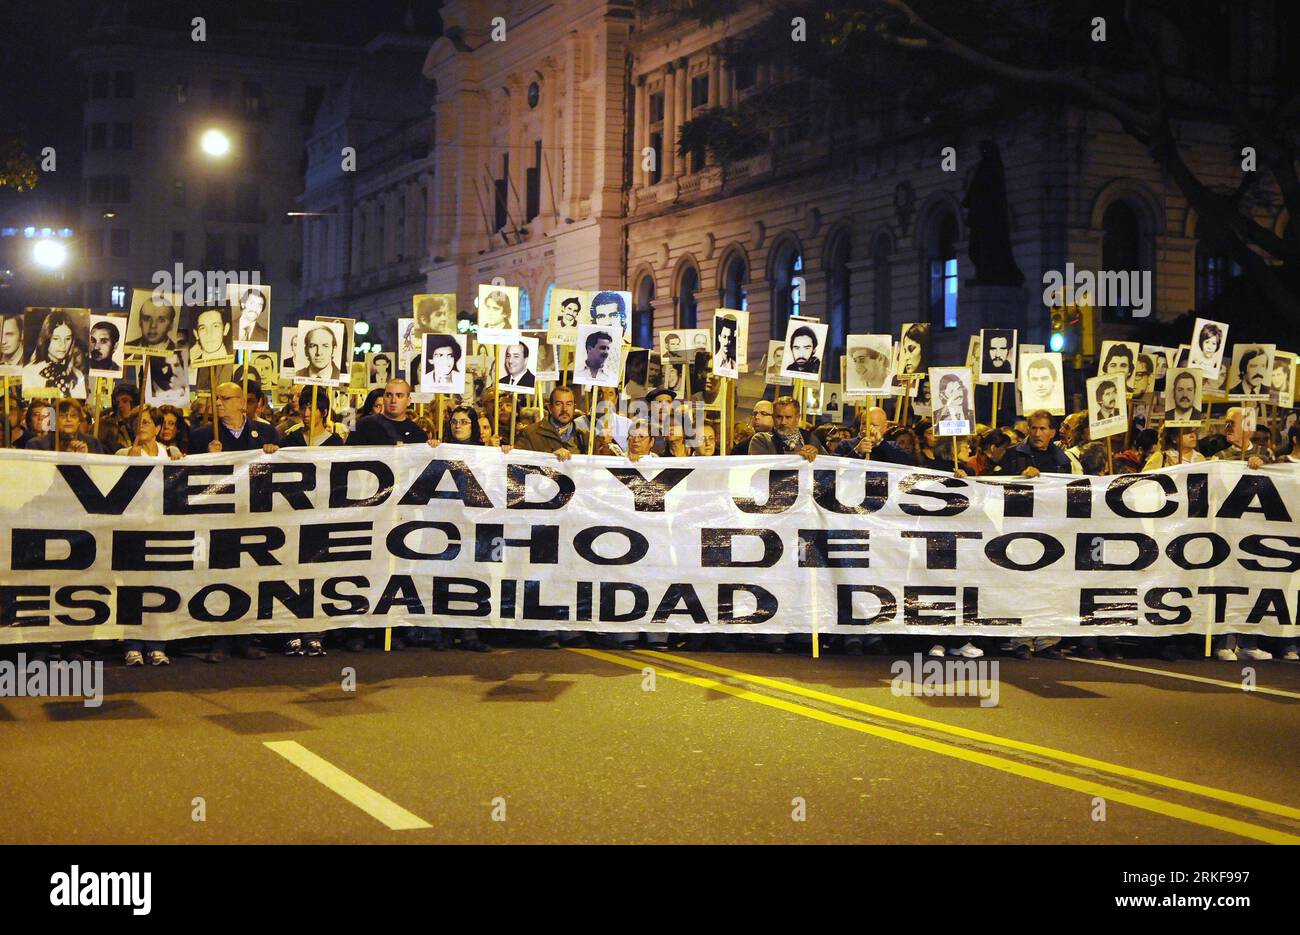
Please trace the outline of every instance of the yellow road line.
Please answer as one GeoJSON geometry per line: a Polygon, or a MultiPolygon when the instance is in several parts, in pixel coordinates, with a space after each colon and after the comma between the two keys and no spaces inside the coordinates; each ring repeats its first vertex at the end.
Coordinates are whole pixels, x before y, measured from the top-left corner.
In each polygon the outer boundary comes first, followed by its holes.
{"type": "Polygon", "coordinates": [[[277,753],[318,781],[392,830],[430,829],[431,825],[322,758],[294,741],[265,741],[265,746],[277,753]]]}
{"type": "Polygon", "coordinates": [[[638,651],[638,655],[654,656],[708,672],[725,675],[838,706],[979,742],[1016,750],[1201,796],[1291,819],[1300,820],[1300,808],[1117,764],[1041,745],[995,735],[873,705],[788,682],[733,670],[694,659],[647,650],[638,651]]]}
{"type": "MultiPolygon", "coordinates": [[[[1256,686],[1248,690],[1244,688],[1241,683],[1160,669],[1132,665],[1113,661],[1084,659],[1072,656],[1070,661],[1078,661],[1098,665],[1157,675],[1229,688],[1244,693],[1270,694],[1276,696],[1300,699],[1300,692],[1295,692],[1262,686],[1256,686]]],[[[1248,665],[1250,660],[1244,660],[1248,665]]]]}
{"type": "MultiPolygon", "coordinates": [[[[663,669],[656,674],[712,691],[718,691],[746,700],[826,723],[919,749],[991,768],[1010,774],[1131,806],[1265,843],[1300,844],[1300,837],[1287,833],[1084,779],[1013,761],[1006,758],[855,720],[836,714],[751,691],[711,679],[663,669]]],[[[571,651],[637,670],[644,668],[638,661],[595,650],[575,649],[571,651]]],[[[666,654],[653,653],[671,659],[677,659],[666,654]]]]}

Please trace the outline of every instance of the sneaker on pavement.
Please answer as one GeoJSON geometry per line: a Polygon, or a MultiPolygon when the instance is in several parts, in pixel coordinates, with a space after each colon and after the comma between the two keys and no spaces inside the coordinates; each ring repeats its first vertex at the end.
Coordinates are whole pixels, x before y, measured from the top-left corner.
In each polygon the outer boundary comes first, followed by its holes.
{"type": "Polygon", "coordinates": [[[462,641],[461,645],[462,649],[473,652],[484,653],[492,652],[492,647],[481,639],[476,638],[462,641]]]}
{"type": "Polygon", "coordinates": [[[1024,660],[1029,660],[1033,658],[1033,650],[1028,646],[1023,645],[1014,647],[1013,654],[1016,658],[1024,660]]]}
{"type": "Polygon", "coordinates": [[[946,655],[945,647],[941,644],[935,644],[928,650],[927,654],[929,657],[942,658],[946,655]]]}
{"type": "Polygon", "coordinates": [[[162,651],[157,650],[149,652],[148,656],[150,666],[161,666],[170,665],[170,658],[162,651]]]}
{"type": "Polygon", "coordinates": [[[1282,654],[1281,658],[1285,660],[1292,661],[1300,660],[1300,652],[1293,648],[1287,650],[1282,654]]]}
{"type": "Polygon", "coordinates": [[[284,655],[289,656],[300,656],[304,654],[303,641],[299,638],[294,638],[287,641],[284,648],[284,655]]]}
{"type": "Polygon", "coordinates": [[[1221,661],[1238,661],[1238,655],[1236,650],[1227,647],[1216,650],[1215,654],[1216,658],[1221,661]]]}
{"type": "Polygon", "coordinates": [[[1077,653],[1081,658],[1091,660],[1099,660],[1103,658],[1103,654],[1099,648],[1094,646],[1085,646],[1077,653]]]}
{"type": "Polygon", "coordinates": [[[1241,650],[1241,654],[1247,658],[1254,661],[1262,661],[1271,660],[1273,657],[1272,653],[1266,650],[1257,647],[1241,650]]]}
{"type": "Polygon", "coordinates": [[[970,642],[968,642],[953,652],[962,657],[972,659],[984,656],[984,651],[970,642]]]}
{"type": "Polygon", "coordinates": [[[246,659],[252,660],[265,658],[267,655],[266,651],[259,647],[254,645],[249,645],[242,650],[240,654],[246,659]]]}
{"type": "Polygon", "coordinates": [[[306,654],[309,656],[325,656],[326,652],[323,647],[321,640],[317,639],[310,639],[307,644],[306,654]]]}
{"type": "Polygon", "coordinates": [[[142,653],[138,650],[128,650],[125,654],[125,664],[128,666],[141,666],[145,663],[142,653]]]}

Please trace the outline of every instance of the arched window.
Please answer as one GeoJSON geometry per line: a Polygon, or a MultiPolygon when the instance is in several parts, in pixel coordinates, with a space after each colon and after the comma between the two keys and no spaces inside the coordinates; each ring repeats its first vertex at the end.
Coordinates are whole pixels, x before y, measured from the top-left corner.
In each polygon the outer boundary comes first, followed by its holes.
{"type": "Polygon", "coordinates": [[[722,307],[743,310],[747,310],[747,298],[746,283],[748,276],[747,264],[743,256],[735,255],[728,262],[725,268],[722,295],[722,307]]]}
{"type": "Polygon", "coordinates": [[[549,328],[549,314],[551,303],[552,294],[555,287],[553,282],[546,287],[544,302],[542,312],[542,322],[540,327],[545,330],[549,328]]]}
{"type": "Polygon", "coordinates": [[[850,272],[848,266],[850,259],[850,238],[847,232],[841,232],[832,243],[827,261],[829,325],[826,350],[823,368],[823,381],[834,382],[840,380],[840,357],[844,352],[846,335],[850,325],[850,272]]]}
{"type": "MultiPolygon", "coordinates": [[[[1142,231],[1138,214],[1131,204],[1124,201],[1116,201],[1107,207],[1103,217],[1102,270],[1107,271],[1125,272],[1142,270],[1142,231]]],[[[1117,305],[1111,300],[1103,308],[1103,319],[1107,321],[1129,320],[1132,316],[1132,308],[1128,305],[1117,305]]]]}
{"type": "Polygon", "coordinates": [[[531,317],[531,305],[529,292],[526,287],[521,286],[519,297],[519,323],[521,328],[528,328],[532,326],[531,317]]]}
{"type": "Polygon", "coordinates": [[[891,243],[888,235],[882,233],[876,239],[872,249],[873,277],[873,333],[892,333],[892,270],[890,260],[891,243]]]}
{"type": "Polygon", "coordinates": [[[777,249],[772,266],[772,313],[771,336],[778,339],[785,335],[789,317],[799,315],[803,296],[801,290],[803,262],[797,243],[788,239],[777,249]]]}
{"type": "Polygon", "coordinates": [[[697,328],[698,313],[697,308],[697,295],[700,283],[698,269],[692,264],[688,264],[683,269],[679,278],[676,300],[676,312],[677,328],[697,328]]]}
{"type": "Polygon", "coordinates": [[[956,244],[958,237],[957,218],[950,212],[944,212],[934,223],[929,244],[928,261],[930,321],[934,329],[953,329],[957,328],[958,270],[956,244]]]}
{"type": "Polygon", "coordinates": [[[1195,293],[1196,309],[1200,310],[1211,304],[1223,290],[1229,280],[1240,276],[1242,272],[1240,265],[1233,259],[1226,247],[1209,237],[1205,237],[1198,240],[1196,247],[1196,266],[1195,293]]]}
{"type": "Polygon", "coordinates": [[[653,301],[655,297],[655,286],[653,276],[646,274],[637,283],[634,294],[634,305],[632,317],[633,341],[634,346],[646,348],[652,347],[653,314],[653,301]]]}

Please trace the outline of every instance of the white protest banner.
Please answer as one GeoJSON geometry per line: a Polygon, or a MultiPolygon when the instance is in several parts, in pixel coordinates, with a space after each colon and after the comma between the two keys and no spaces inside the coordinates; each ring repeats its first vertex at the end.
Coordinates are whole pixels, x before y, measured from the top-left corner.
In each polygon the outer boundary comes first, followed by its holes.
{"type": "Polygon", "coordinates": [[[203,455],[177,462],[1,450],[0,643],[116,638],[167,639],[219,633],[291,633],[350,626],[430,625],[605,631],[904,633],[955,635],[1122,634],[1153,636],[1215,630],[1286,636],[1296,633],[1300,465],[1275,465],[1252,471],[1240,462],[1212,462],[1115,477],[967,478],[873,462],[789,456],[656,459],[650,466],[610,457],[555,459],[553,455],[446,444],[436,447],[306,449],[203,455]]]}

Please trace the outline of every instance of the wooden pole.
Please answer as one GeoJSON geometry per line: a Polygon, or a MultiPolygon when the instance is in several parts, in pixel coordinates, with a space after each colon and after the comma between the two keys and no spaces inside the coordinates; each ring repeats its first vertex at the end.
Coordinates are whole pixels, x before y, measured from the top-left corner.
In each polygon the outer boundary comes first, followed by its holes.
{"type": "MultiPolygon", "coordinates": [[[[99,434],[102,407],[100,398],[102,393],[103,377],[96,377],[94,382],[92,434],[97,438],[99,434]]],[[[6,394],[6,432],[8,423],[7,412],[7,391],[6,394]]]]}
{"type": "Polygon", "coordinates": [[[588,418],[589,430],[588,453],[590,455],[594,454],[594,442],[597,430],[595,410],[596,400],[596,388],[593,386],[590,390],[590,397],[588,418]]]}
{"type": "Polygon", "coordinates": [[[12,434],[10,424],[10,399],[8,390],[9,378],[6,376],[0,379],[0,388],[3,392],[4,398],[4,418],[3,439],[5,448],[11,447],[12,443],[12,434]]]}
{"type": "MultiPolygon", "coordinates": [[[[954,475],[956,475],[959,469],[958,464],[958,436],[950,436],[952,448],[954,475]]],[[[963,438],[966,436],[960,436],[963,438]]]]}
{"type": "Polygon", "coordinates": [[[492,379],[494,386],[494,416],[493,423],[494,431],[493,433],[495,438],[499,438],[500,434],[499,424],[501,393],[499,383],[500,361],[501,345],[498,344],[494,346],[495,350],[495,365],[492,375],[492,379]]]}
{"type": "Polygon", "coordinates": [[[312,389],[310,409],[306,422],[306,447],[310,447],[312,443],[313,426],[315,419],[315,414],[317,409],[318,391],[318,386],[313,385],[312,389]]]}
{"type": "Polygon", "coordinates": [[[444,414],[445,396],[440,393],[435,395],[437,400],[436,407],[437,417],[436,436],[439,441],[443,441],[445,415],[444,414]]]}
{"type": "Polygon", "coordinates": [[[1113,469],[1112,446],[1112,436],[1107,435],[1105,439],[1107,462],[1107,474],[1110,475],[1114,473],[1113,469]]]}

